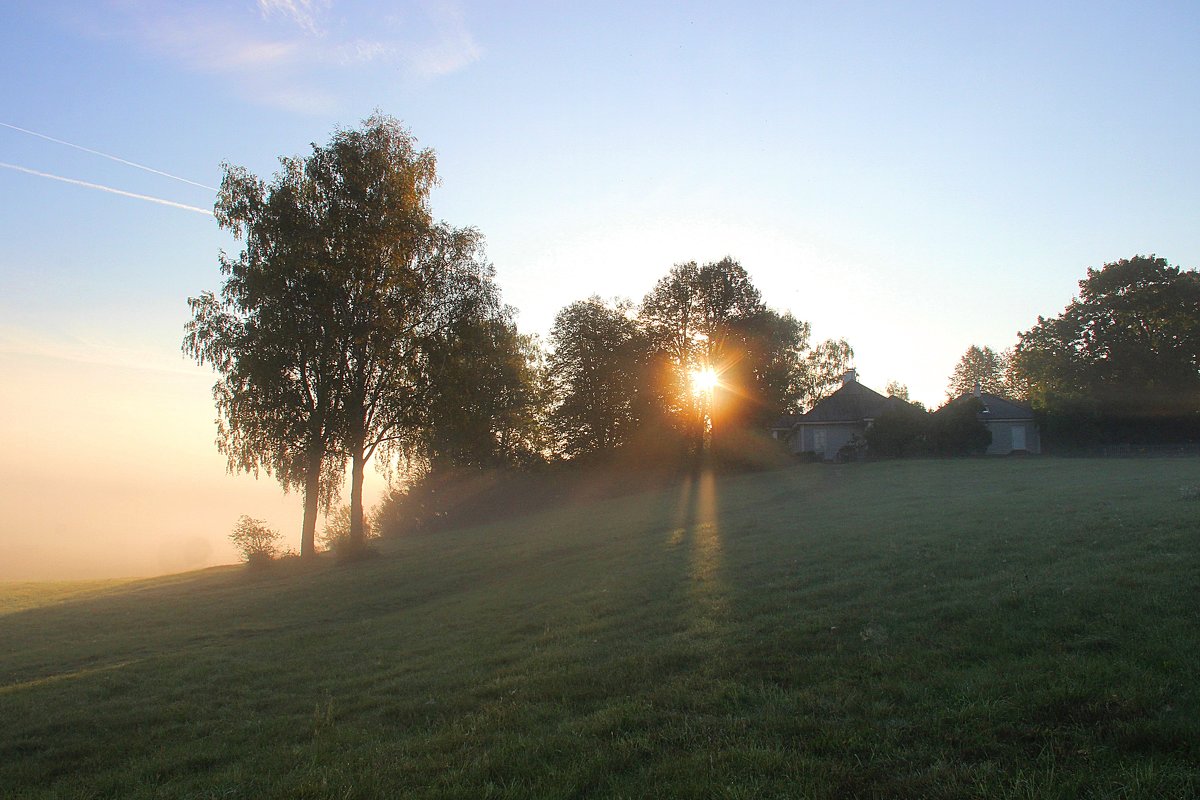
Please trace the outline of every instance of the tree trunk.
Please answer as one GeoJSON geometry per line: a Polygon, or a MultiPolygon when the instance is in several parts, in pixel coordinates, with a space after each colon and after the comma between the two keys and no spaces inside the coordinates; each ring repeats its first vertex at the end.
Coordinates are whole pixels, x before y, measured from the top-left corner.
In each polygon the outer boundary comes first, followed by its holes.
{"type": "Polygon", "coordinates": [[[301,558],[310,559],[315,556],[315,532],[317,520],[320,486],[321,468],[324,457],[324,447],[317,447],[310,450],[305,475],[304,513],[302,525],[301,544],[301,558]]]}
{"type": "Polygon", "coordinates": [[[354,448],[352,459],[351,491],[350,530],[350,549],[355,552],[361,551],[365,546],[365,540],[363,504],[363,488],[365,459],[360,446],[354,448]]]}

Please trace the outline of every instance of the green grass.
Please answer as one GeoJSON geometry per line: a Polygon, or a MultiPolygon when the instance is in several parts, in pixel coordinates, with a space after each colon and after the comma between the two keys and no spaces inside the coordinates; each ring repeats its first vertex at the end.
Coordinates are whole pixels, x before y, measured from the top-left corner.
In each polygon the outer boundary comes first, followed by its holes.
{"type": "Polygon", "coordinates": [[[262,574],[235,567],[107,587],[74,599],[55,589],[42,606],[26,584],[0,596],[0,795],[6,798],[644,797],[1181,798],[1200,795],[1200,503],[1182,498],[1179,487],[1200,484],[1200,461],[1011,459],[807,466],[756,475],[697,479],[663,491],[576,504],[479,527],[384,543],[382,558],[350,565],[284,563],[262,574]]]}

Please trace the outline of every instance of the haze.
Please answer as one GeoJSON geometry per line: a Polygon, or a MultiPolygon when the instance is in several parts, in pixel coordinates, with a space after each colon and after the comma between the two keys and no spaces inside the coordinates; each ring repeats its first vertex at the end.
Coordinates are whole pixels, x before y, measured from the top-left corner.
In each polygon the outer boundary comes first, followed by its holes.
{"type": "Polygon", "coordinates": [[[265,518],[296,547],[301,502],[268,479],[228,476],[213,443],[212,374],[189,364],[179,352],[188,295],[219,287],[217,251],[237,248],[207,214],[224,160],[269,177],[279,155],[296,154],[378,109],[401,119],[440,156],[436,215],[483,231],[506,301],[519,309],[521,330],[545,334],[558,308],[593,294],[639,299],[674,263],[734,256],[750,272],[768,304],[812,322],[814,340],[844,337],[854,346],[860,380],[879,390],[892,379],[907,384],[914,398],[937,406],[958,356],[972,343],[1002,350],[1042,315],[1061,312],[1088,266],[1154,252],[1185,268],[1200,266],[1196,186],[1200,184],[1200,16],[1189,2],[1100,7],[1093,4],[733,4],[693,9],[639,3],[567,8],[555,4],[401,3],[383,14],[339,2],[103,3],[64,1],[10,6],[0,29],[0,60],[7,77],[0,136],[0,579],[99,577],[184,570],[235,559],[226,537],[240,513],[265,518]]]}

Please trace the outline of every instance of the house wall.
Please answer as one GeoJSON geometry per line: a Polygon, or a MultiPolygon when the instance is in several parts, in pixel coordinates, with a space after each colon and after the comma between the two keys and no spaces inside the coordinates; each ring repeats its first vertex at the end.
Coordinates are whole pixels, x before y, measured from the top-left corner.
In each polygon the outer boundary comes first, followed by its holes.
{"type": "Polygon", "coordinates": [[[992,441],[986,451],[987,455],[1006,455],[1013,452],[1013,428],[1022,428],[1025,433],[1025,444],[1024,451],[1033,454],[1040,454],[1040,439],[1037,428],[1033,421],[1013,420],[990,422],[986,423],[987,427],[992,434],[992,441]]]}
{"type": "Polygon", "coordinates": [[[792,449],[794,454],[816,453],[826,460],[834,460],[839,450],[848,443],[855,434],[861,439],[865,429],[865,425],[849,423],[850,424],[819,424],[798,426],[792,440],[792,449]],[[817,451],[822,435],[824,440],[823,450],[817,451]]]}

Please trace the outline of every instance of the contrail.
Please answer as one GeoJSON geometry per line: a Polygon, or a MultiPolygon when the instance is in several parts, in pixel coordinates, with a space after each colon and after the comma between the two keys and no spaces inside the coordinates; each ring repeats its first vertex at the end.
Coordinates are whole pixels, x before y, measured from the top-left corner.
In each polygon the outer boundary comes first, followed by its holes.
{"type": "Polygon", "coordinates": [[[32,175],[133,198],[207,215],[213,217],[213,212],[206,209],[156,197],[126,191],[106,186],[75,179],[51,174],[11,164],[0,162],[1,167],[32,175]]]}
{"type": "Polygon", "coordinates": [[[105,153],[10,124],[0,121],[1,126],[98,156],[168,178],[215,192],[216,188],[184,178],[147,166],[105,153]]]}

